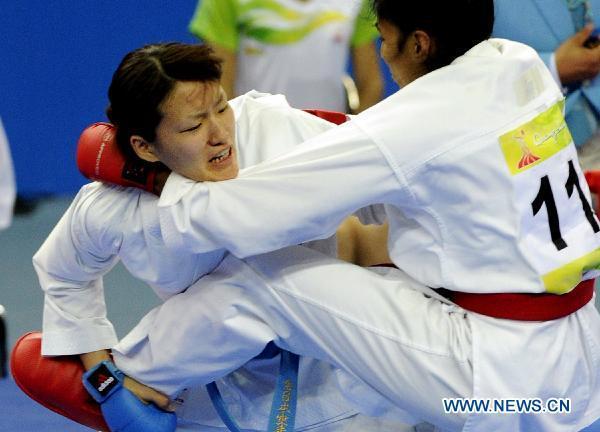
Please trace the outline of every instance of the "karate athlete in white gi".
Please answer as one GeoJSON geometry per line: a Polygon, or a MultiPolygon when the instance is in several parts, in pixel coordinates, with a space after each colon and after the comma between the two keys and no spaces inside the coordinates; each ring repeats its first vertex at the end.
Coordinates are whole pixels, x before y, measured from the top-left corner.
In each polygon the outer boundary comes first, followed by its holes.
{"type": "MultiPolygon", "coordinates": [[[[220,62],[206,46],[181,44],[159,44],[138,49],[126,56],[114,76],[109,93],[110,101],[109,116],[125,139],[121,144],[124,152],[131,142],[137,153],[145,159],[162,161],[171,168],[194,179],[222,180],[236,176],[239,168],[257,163],[333,127],[331,123],[290,107],[283,96],[272,96],[252,92],[228,102],[219,84],[220,62]]],[[[108,350],[119,342],[106,314],[102,278],[120,259],[133,276],[148,283],[163,300],[180,292],[217,267],[227,252],[221,249],[202,254],[173,252],[167,249],[162,240],[156,208],[158,197],[140,190],[94,182],[83,187],[33,259],[45,297],[42,354],[51,356],[82,354],[82,361],[88,369],[108,356],[108,350]]],[[[360,416],[338,388],[338,377],[346,374],[323,362],[302,357],[300,364],[298,397],[297,430],[341,431],[352,430],[404,430],[401,425],[360,416]]],[[[244,430],[264,430],[267,423],[279,362],[278,357],[253,361],[218,381],[219,388],[232,416],[244,430]]],[[[178,396],[178,430],[208,431],[225,429],[203,387],[194,387],[178,396]]],[[[126,386],[141,398],[166,408],[168,398],[127,379],[126,386]]],[[[221,298],[211,306],[216,313],[236,315],[235,307],[243,298],[237,299],[234,305],[221,298]]],[[[335,238],[320,242],[320,250],[335,254],[335,238]]],[[[136,330],[163,325],[149,316],[136,330]]],[[[126,347],[133,334],[126,338],[121,347],[126,347]]],[[[250,308],[255,299],[246,296],[250,308]]],[[[157,347],[155,355],[160,356],[163,348],[157,347]]]]}
{"type": "Polygon", "coordinates": [[[151,358],[145,338],[133,350],[117,354],[117,363],[129,374],[156,388],[173,389],[194,374],[200,382],[224,365],[243,357],[249,345],[273,339],[281,348],[329,362],[351,373],[415,419],[423,419],[449,431],[578,431],[600,418],[600,317],[593,304],[593,282],[600,264],[600,231],[572,140],[562,115],[563,95],[537,54],[529,47],[505,40],[489,39],[493,23],[493,0],[426,0],[418,2],[373,1],[383,42],[381,52],[401,90],[347,123],[313,139],[285,155],[242,171],[237,179],[218,183],[195,183],[175,174],[169,177],[158,206],[163,238],[176,250],[204,252],[226,248],[239,257],[247,257],[312,239],[328,237],[347,215],[369,204],[384,203],[384,211],[371,213],[390,224],[389,252],[398,269],[380,275],[297,246],[240,261],[227,272],[216,272],[153,312],[173,331],[151,330],[145,337],[168,351],[168,358],[151,358]],[[201,312],[210,293],[253,296],[256,307],[217,328],[201,312]],[[498,412],[445,412],[443,398],[494,398],[498,412]],[[539,397],[539,409],[527,414],[499,401],[539,397]],[[543,412],[541,408],[556,409],[549,398],[569,400],[568,412],[543,412]],[[441,301],[430,287],[440,289],[454,304],[441,301]],[[182,337],[201,341],[189,347],[179,343],[182,337]],[[152,372],[157,369],[167,371],[168,383],[152,372]]]}

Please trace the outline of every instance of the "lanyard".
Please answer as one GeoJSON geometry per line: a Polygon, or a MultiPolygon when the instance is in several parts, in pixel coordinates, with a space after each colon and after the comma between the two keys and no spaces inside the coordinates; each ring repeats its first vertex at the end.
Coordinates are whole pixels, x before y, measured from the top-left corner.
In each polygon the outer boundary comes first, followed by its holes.
{"type": "Polygon", "coordinates": [[[566,0],[566,3],[569,10],[572,13],[579,8],[583,6],[584,10],[584,24],[594,22],[593,12],[590,5],[589,0],[566,0]]]}
{"type": "MultiPolygon", "coordinates": [[[[268,432],[292,432],[294,428],[297,400],[297,385],[299,362],[299,356],[281,349],[280,358],[280,368],[275,390],[269,419],[268,432]]],[[[210,382],[206,387],[210,398],[219,416],[227,427],[232,432],[241,432],[241,430],[229,413],[215,382],[210,382]]]]}

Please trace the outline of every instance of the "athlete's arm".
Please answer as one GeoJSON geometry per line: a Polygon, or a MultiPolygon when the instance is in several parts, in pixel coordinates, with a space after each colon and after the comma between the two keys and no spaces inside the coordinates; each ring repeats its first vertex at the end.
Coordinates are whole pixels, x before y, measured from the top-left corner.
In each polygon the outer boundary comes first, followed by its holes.
{"type": "Polygon", "coordinates": [[[39,279],[40,285],[45,294],[44,303],[43,338],[42,355],[68,355],[94,351],[111,347],[118,341],[112,325],[107,318],[102,276],[112,268],[118,260],[117,254],[118,243],[103,231],[96,229],[97,225],[88,219],[110,220],[109,213],[100,214],[101,209],[89,205],[96,195],[95,191],[90,191],[96,185],[86,185],[80,192],[33,258],[33,263],[39,279]]]}
{"type": "MultiPolygon", "coordinates": [[[[170,401],[168,397],[162,393],[137,381],[130,377],[125,376],[123,385],[141,400],[146,403],[153,403],[162,409],[168,410],[170,406],[170,401]]],[[[112,361],[109,350],[99,350],[93,352],[81,354],[80,358],[86,371],[91,369],[99,363],[103,361],[112,361]]]]}
{"type": "Polygon", "coordinates": [[[202,252],[225,247],[240,258],[332,235],[345,217],[362,207],[375,203],[388,202],[402,187],[381,151],[357,126],[351,122],[340,126],[305,143],[286,155],[242,171],[237,179],[216,183],[194,183],[174,174],[169,177],[158,205],[163,236],[170,247],[202,252]]]}
{"type": "Polygon", "coordinates": [[[217,43],[211,42],[210,45],[217,56],[223,59],[221,80],[220,81],[221,85],[225,91],[228,99],[232,99],[238,95],[235,92],[235,84],[237,69],[237,56],[235,52],[217,43]]]}
{"type": "Polygon", "coordinates": [[[378,61],[378,57],[376,47],[374,42],[370,42],[351,48],[351,54],[354,77],[359,96],[359,107],[357,112],[360,112],[379,102],[382,98],[383,94],[383,80],[378,61]]]}

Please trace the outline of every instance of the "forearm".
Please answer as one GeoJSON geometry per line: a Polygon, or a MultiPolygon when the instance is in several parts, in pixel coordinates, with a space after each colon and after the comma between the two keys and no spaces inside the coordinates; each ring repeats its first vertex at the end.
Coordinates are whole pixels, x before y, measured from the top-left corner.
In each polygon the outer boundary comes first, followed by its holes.
{"type": "Polygon", "coordinates": [[[357,84],[357,88],[359,95],[359,100],[360,104],[357,113],[361,112],[374,105],[379,102],[382,98],[383,92],[383,86],[381,82],[374,77],[373,81],[368,81],[362,84],[357,84]]]}
{"type": "Polygon", "coordinates": [[[397,179],[378,148],[353,125],[345,124],[304,144],[289,154],[243,171],[238,178],[230,181],[206,184],[188,182],[169,179],[159,205],[159,211],[164,239],[171,247],[200,252],[224,248],[241,257],[269,251],[332,235],[344,218],[359,208],[377,202],[385,202],[387,196],[399,187],[397,179]]]}
{"type": "Polygon", "coordinates": [[[379,65],[375,45],[373,42],[352,48],[352,59],[354,74],[360,102],[358,113],[378,103],[383,98],[383,79],[379,65]]]}
{"type": "Polygon", "coordinates": [[[109,249],[103,256],[88,244],[87,231],[79,228],[80,215],[78,211],[78,198],[74,202],[34,256],[33,263],[44,296],[43,338],[42,351],[43,355],[69,355],[95,351],[109,347],[116,343],[116,335],[114,329],[106,316],[106,309],[102,279],[103,274],[110,270],[118,258],[109,249]]]}
{"type": "Polygon", "coordinates": [[[80,358],[85,369],[88,370],[90,369],[98,363],[105,360],[111,360],[110,351],[108,350],[100,350],[92,352],[80,354],[80,358]]]}
{"type": "Polygon", "coordinates": [[[223,60],[222,69],[222,74],[220,83],[227,95],[228,99],[231,99],[238,96],[235,91],[235,85],[237,70],[237,58],[236,53],[216,43],[210,43],[216,55],[223,60]]]}
{"type": "MultiPolygon", "coordinates": [[[[146,405],[152,403],[164,410],[173,411],[169,398],[165,395],[127,376],[118,374],[120,375],[115,375],[119,381],[122,380],[122,385],[126,390],[120,389],[111,396],[118,398],[121,403],[102,405],[102,411],[107,422],[111,423],[111,420],[115,420],[115,411],[121,410],[121,406],[127,407],[122,413],[126,415],[132,415],[132,410],[137,411],[139,415],[144,415],[145,411],[144,405],[137,403],[132,404],[128,394],[119,393],[127,390],[146,405]],[[106,417],[106,413],[110,414],[109,418],[106,417]]],[[[103,350],[79,355],[86,372],[96,367],[94,371],[84,375],[84,384],[92,396],[97,397],[100,392],[96,386],[99,384],[98,379],[92,377],[97,374],[98,369],[106,368],[110,365],[100,363],[104,361],[112,362],[109,351],[103,350]],[[90,390],[89,384],[92,384],[93,391],[90,390]]],[[[113,370],[107,369],[112,372],[119,369],[113,370]]],[[[104,400],[99,402],[103,404],[104,400]]]]}
{"type": "Polygon", "coordinates": [[[112,325],[107,318],[102,281],[101,277],[88,282],[74,279],[68,280],[66,275],[74,276],[65,268],[60,268],[62,277],[58,276],[48,268],[54,265],[64,266],[66,261],[55,262],[53,257],[45,254],[37,254],[34,258],[34,266],[38,275],[41,287],[44,292],[43,333],[42,354],[47,355],[73,355],[108,348],[117,342],[116,334],[112,325]]]}

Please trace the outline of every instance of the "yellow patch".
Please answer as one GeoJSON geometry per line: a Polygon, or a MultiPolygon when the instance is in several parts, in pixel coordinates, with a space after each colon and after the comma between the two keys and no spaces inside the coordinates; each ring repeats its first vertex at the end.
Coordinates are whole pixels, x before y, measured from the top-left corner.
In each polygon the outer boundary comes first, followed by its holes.
{"type": "Polygon", "coordinates": [[[572,143],[572,138],[564,119],[563,113],[564,101],[560,101],[528,122],[502,135],[499,139],[501,148],[511,175],[517,175],[531,168],[548,159],[572,143]]]}
{"type": "Polygon", "coordinates": [[[558,294],[563,294],[572,290],[582,280],[582,276],[585,271],[596,269],[600,269],[600,248],[596,250],[544,275],[542,278],[547,292],[558,294]]]}

